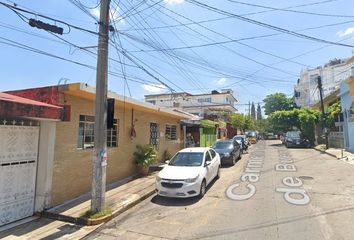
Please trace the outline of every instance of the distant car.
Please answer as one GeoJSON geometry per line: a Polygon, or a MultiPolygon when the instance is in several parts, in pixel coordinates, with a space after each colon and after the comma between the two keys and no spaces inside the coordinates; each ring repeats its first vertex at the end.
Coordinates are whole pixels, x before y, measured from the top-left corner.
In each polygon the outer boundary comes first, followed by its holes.
{"type": "Polygon", "coordinates": [[[233,138],[233,140],[238,142],[241,146],[243,151],[247,151],[249,144],[249,143],[247,139],[246,135],[235,135],[233,138]]]}
{"type": "Polygon", "coordinates": [[[254,131],[250,131],[252,132],[248,132],[246,136],[247,137],[249,142],[253,144],[257,143],[258,137],[257,138],[257,133],[254,131]]]}
{"type": "Polygon", "coordinates": [[[284,139],[284,143],[287,148],[292,147],[304,147],[308,148],[310,147],[310,143],[308,139],[306,139],[300,131],[290,131],[288,132],[287,132],[284,139]]]}
{"type": "Polygon", "coordinates": [[[227,164],[234,165],[236,162],[236,160],[241,159],[242,155],[242,150],[241,145],[237,142],[233,140],[220,140],[215,143],[212,148],[220,155],[221,163],[222,164],[227,164]]]}
{"type": "Polygon", "coordinates": [[[195,147],[197,148],[186,148],[179,151],[168,161],[166,165],[158,174],[156,178],[156,186],[157,194],[165,197],[186,198],[196,196],[203,197],[206,191],[206,187],[211,183],[214,178],[218,178],[220,175],[220,167],[221,163],[219,154],[214,151],[213,149],[209,148],[195,147]]]}
{"type": "Polygon", "coordinates": [[[277,138],[277,136],[272,133],[266,133],[265,135],[265,139],[270,140],[276,140],[277,138]]]}

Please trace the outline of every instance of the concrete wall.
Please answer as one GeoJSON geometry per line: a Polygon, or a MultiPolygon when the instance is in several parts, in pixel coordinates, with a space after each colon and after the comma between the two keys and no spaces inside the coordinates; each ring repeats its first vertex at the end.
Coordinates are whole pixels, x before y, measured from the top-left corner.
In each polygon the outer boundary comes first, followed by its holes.
{"type": "Polygon", "coordinates": [[[354,97],[350,95],[349,88],[348,84],[344,81],[340,84],[341,90],[341,101],[342,111],[344,114],[344,131],[343,129],[345,142],[344,143],[346,149],[351,151],[354,152],[354,118],[349,118],[348,114],[349,110],[351,107],[354,100],[354,97]]]}
{"type": "MultiPolygon", "coordinates": [[[[66,104],[71,105],[71,122],[57,122],[53,179],[52,184],[52,206],[57,205],[91,190],[92,149],[81,150],[77,148],[79,120],[79,115],[94,115],[94,106],[93,101],[65,95],[66,104]]],[[[159,154],[160,159],[166,149],[171,154],[173,154],[182,148],[183,144],[179,120],[175,117],[166,117],[156,113],[151,113],[134,110],[135,129],[137,137],[131,141],[130,134],[132,114],[131,108],[116,107],[115,112],[115,116],[119,121],[119,128],[118,147],[108,148],[107,184],[113,182],[136,173],[137,168],[133,161],[133,154],[137,144],[149,144],[150,134],[150,122],[155,122],[159,124],[160,137],[159,154]],[[177,140],[165,140],[164,134],[166,124],[172,124],[177,125],[177,140]]]]}

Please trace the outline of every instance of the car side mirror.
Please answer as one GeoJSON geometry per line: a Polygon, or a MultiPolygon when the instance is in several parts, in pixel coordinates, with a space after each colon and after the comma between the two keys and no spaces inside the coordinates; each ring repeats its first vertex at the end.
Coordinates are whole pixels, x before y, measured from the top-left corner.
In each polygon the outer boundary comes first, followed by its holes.
{"type": "Polygon", "coordinates": [[[210,165],[211,163],[211,161],[206,161],[205,163],[205,167],[210,165]]]}
{"type": "Polygon", "coordinates": [[[166,160],[165,163],[168,164],[169,164],[170,160],[166,160]]]}

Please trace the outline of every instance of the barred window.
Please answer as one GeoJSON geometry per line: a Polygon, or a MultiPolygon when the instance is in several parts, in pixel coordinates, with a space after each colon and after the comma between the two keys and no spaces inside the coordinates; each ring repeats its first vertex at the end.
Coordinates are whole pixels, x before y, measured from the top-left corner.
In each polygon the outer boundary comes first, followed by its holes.
{"type": "MultiPolygon", "coordinates": [[[[79,120],[79,129],[77,147],[80,149],[94,148],[94,122],[95,121],[94,116],[80,115],[79,120]]],[[[107,147],[118,147],[118,139],[119,123],[117,119],[114,119],[113,129],[107,129],[107,147]]]]}
{"type": "Polygon", "coordinates": [[[176,140],[177,138],[177,132],[176,128],[177,129],[176,125],[168,125],[167,123],[166,127],[165,134],[166,139],[172,140],[176,140]]]}

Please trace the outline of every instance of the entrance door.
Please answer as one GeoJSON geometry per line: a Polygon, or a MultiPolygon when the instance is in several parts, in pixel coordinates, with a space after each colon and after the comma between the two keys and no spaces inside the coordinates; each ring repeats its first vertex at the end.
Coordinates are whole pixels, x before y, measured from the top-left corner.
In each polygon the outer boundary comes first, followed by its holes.
{"type": "Polygon", "coordinates": [[[33,215],[34,209],[35,187],[38,149],[39,131],[39,126],[32,126],[0,125],[0,226],[33,215]]]}

